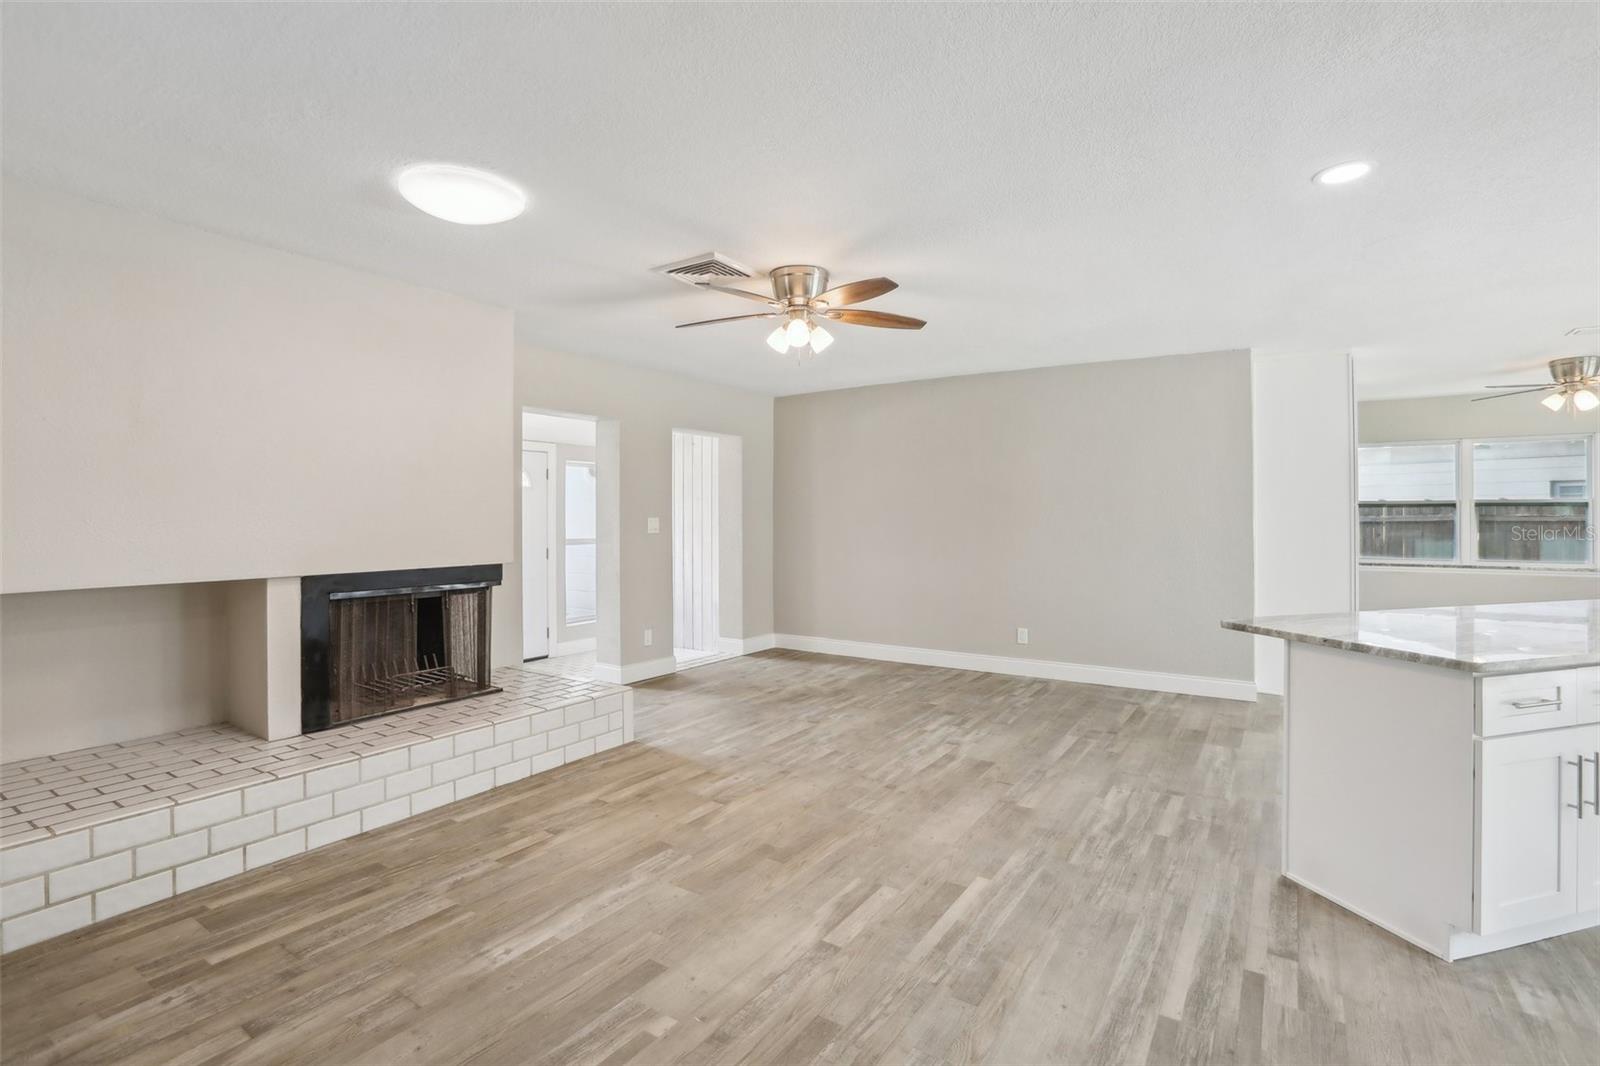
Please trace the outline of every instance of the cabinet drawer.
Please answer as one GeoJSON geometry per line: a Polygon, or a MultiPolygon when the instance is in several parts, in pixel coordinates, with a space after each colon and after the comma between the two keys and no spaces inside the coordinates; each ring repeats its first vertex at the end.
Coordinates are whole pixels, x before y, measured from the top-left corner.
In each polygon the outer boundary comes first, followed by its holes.
{"type": "Polygon", "coordinates": [[[1485,737],[1572,725],[1580,722],[1579,711],[1588,694],[1580,691],[1580,670],[1564,670],[1527,674],[1480,678],[1478,688],[1478,733],[1485,737]]]}
{"type": "Polygon", "coordinates": [[[1589,723],[1600,722],[1600,665],[1578,669],[1579,702],[1577,710],[1579,722],[1589,723]]]}

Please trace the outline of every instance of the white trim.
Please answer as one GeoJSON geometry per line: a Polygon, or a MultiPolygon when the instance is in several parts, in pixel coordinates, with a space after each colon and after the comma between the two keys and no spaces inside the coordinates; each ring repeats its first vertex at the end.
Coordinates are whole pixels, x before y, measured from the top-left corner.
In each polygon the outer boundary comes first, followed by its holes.
{"type": "Polygon", "coordinates": [[[720,637],[718,643],[722,654],[739,656],[767,650],[777,647],[777,638],[775,634],[769,633],[749,638],[720,637]]]}
{"type": "MultiPolygon", "coordinates": [[[[1348,611],[1360,611],[1360,549],[1359,450],[1360,446],[1359,403],[1356,384],[1356,370],[1352,352],[1345,352],[1344,357],[1346,372],[1347,440],[1348,460],[1344,502],[1348,515],[1349,555],[1346,564],[1348,568],[1348,611]]],[[[1285,668],[1283,681],[1284,695],[1287,695],[1287,640],[1284,649],[1285,668]]]]}
{"type": "Polygon", "coordinates": [[[669,656],[651,660],[619,666],[615,664],[596,663],[593,669],[593,676],[595,680],[613,684],[632,684],[677,672],[676,658],[669,656]]]}
{"type": "Polygon", "coordinates": [[[1256,687],[1252,681],[1148,671],[976,653],[950,651],[788,634],[776,634],[776,645],[780,648],[868,659],[1143,690],[1185,694],[1251,702],[1256,699],[1256,687]]]}
{"type": "Polygon", "coordinates": [[[1465,931],[1452,931],[1449,940],[1449,960],[1454,961],[1595,927],[1600,925],[1600,911],[1588,911],[1547,920],[1487,935],[1480,935],[1465,931]]]}
{"type": "Polygon", "coordinates": [[[554,641],[551,646],[551,656],[561,656],[596,651],[596,637],[587,637],[568,641],[554,641]]]}
{"type": "Polygon", "coordinates": [[[1570,433],[1476,436],[1430,440],[1361,441],[1357,435],[1354,452],[1357,473],[1355,509],[1357,567],[1374,566],[1428,570],[1488,571],[1593,573],[1600,568],[1600,552],[1591,545],[1589,561],[1580,563],[1480,559],[1476,510],[1478,502],[1492,503],[1496,500],[1476,498],[1477,471],[1474,456],[1474,445],[1483,444],[1584,440],[1587,458],[1587,494],[1582,500],[1587,506],[1591,530],[1595,524],[1595,514],[1600,505],[1600,433],[1570,433]],[[1359,511],[1364,501],[1359,498],[1359,454],[1365,448],[1449,444],[1455,446],[1455,482],[1456,536],[1454,559],[1442,561],[1360,556],[1359,511]]]}
{"type": "MultiPolygon", "coordinates": [[[[557,460],[557,449],[553,443],[523,440],[521,444],[521,453],[536,452],[546,455],[546,544],[545,571],[546,609],[546,657],[561,653],[556,651],[557,622],[556,575],[554,549],[557,525],[555,487],[553,481],[557,460]]],[[[525,532],[520,532],[517,554],[522,566],[527,567],[525,532]]],[[[519,660],[526,662],[526,635],[522,633],[522,646],[519,650],[519,660]]],[[[519,516],[521,512],[521,490],[519,486],[519,516]]],[[[519,619],[519,632],[523,619],[519,619]]]]}

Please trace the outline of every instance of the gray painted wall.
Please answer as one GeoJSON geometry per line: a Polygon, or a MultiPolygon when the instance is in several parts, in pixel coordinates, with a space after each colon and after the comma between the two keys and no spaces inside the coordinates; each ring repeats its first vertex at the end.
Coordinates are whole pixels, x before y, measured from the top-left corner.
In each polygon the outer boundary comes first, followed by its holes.
{"type": "Polygon", "coordinates": [[[1233,679],[1252,678],[1252,646],[1219,629],[1219,620],[1253,613],[1251,368],[1248,352],[1223,352],[960,377],[779,398],[775,407],[774,514],[776,624],[780,633],[1233,679]],[[1014,642],[1018,626],[1030,628],[1030,645],[1014,642]]]}
{"type": "Polygon", "coordinates": [[[5,713],[0,716],[0,748],[6,761],[149,736],[224,720],[228,708],[231,655],[227,596],[232,583],[189,584],[14,594],[3,597],[4,640],[0,642],[0,684],[4,688],[5,713]]]}
{"type": "MultiPolygon", "coordinates": [[[[1553,414],[1538,404],[1543,395],[1526,395],[1476,403],[1473,396],[1452,396],[1358,402],[1357,408],[1357,431],[1360,444],[1451,439],[1468,437],[1551,436],[1600,432],[1600,410],[1575,416],[1568,412],[1553,414]]],[[[1540,369],[1528,373],[1529,382],[1549,377],[1540,369]]]]}

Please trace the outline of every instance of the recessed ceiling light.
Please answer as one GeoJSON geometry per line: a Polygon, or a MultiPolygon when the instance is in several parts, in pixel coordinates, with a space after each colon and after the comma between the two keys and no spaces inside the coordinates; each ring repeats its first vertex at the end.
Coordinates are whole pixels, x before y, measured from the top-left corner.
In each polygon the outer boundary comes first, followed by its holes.
{"type": "Polygon", "coordinates": [[[483,225],[507,221],[522,214],[527,205],[527,194],[511,182],[495,174],[473,168],[451,164],[429,163],[409,167],[399,173],[395,183],[402,197],[423,212],[448,221],[466,225],[483,225]]]}
{"type": "Polygon", "coordinates": [[[1322,185],[1340,185],[1358,180],[1366,176],[1372,169],[1372,163],[1364,161],[1351,161],[1328,167],[1314,174],[1312,180],[1322,185]]]}

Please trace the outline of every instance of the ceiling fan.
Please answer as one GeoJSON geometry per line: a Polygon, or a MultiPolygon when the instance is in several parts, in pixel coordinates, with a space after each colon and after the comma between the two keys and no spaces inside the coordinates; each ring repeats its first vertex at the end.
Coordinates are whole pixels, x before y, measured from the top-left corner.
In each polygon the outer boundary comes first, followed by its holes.
{"type": "Polygon", "coordinates": [[[816,265],[789,265],[771,269],[772,296],[706,281],[695,281],[696,287],[737,296],[767,305],[767,311],[680,324],[677,328],[755,319],[784,319],[767,338],[767,344],[780,354],[792,351],[819,354],[834,341],[820,323],[826,321],[884,328],[919,330],[926,324],[923,320],[884,312],[852,309],[848,305],[861,303],[894,290],[898,284],[882,276],[828,288],[828,271],[816,265]]]}
{"type": "Polygon", "coordinates": [[[1502,391],[1495,395],[1475,397],[1472,402],[1495,399],[1538,392],[1550,392],[1540,403],[1552,412],[1559,412],[1569,407],[1575,412],[1588,412],[1600,406],[1600,397],[1595,390],[1600,387],[1600,356],[1582,356],[1553,359],[1547,364],[1554,383],[1542,385],[1518,385],[1486,386],[1491,389],[1517,391],[1502,391]]]}

